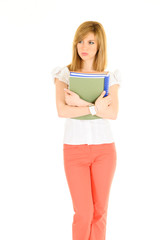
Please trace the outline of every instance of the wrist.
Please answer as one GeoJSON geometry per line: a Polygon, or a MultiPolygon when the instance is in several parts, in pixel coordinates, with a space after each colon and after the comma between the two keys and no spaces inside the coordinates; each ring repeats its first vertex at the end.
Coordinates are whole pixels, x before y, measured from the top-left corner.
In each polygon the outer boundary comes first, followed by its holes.
{"type": "Polygon", "coordinates": [[[98,109],[96,105],[92,104],[90,105],[89,106],[89,110],[92,115],[96,115],[98,113],[98,109]]]}
{"type": "Polygon", "coordinates": [[[96,113],[98,113],[98,109],[97,105],[93,105],[95,106],[96,113]]]}

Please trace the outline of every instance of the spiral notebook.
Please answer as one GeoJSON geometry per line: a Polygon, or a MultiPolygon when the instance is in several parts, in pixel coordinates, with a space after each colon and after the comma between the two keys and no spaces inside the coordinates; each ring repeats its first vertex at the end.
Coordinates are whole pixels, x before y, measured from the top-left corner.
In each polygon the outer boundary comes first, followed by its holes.
{"type": "MultiPolygon", "coordinates": [[[[107,74],[102,74],[88,73],[84,73],[70,72],[69,83],[69,89],[74,92],[78,94],[80,97],[82,99],[89,102],[94,103],[95,103],[96,99],[99,97],[103,90],[107,91],[106,92],[104,96],[105,98],[108,94],[109,88],[109,77],[110,77],[109,73],[107,74]]],[[[88,115],[81,116],[72,118],[73,119],[88,120],[92,120],[102,118],[95,115],[88,114],[88,115]]]]}

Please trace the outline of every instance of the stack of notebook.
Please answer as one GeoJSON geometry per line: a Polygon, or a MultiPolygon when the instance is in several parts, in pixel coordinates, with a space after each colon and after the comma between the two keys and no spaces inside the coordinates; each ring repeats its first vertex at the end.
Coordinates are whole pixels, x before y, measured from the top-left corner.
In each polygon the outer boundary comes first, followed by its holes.
{"type": "MultiPolygon", "coordinates": [[[[84,73],[70,72],[69,83],[69,89],[74,92],[78,94],[80,97],[82,99],[88,102],[95,103],[96,99],[99,97],[103,90],[107,91],[105,92],[107,93],[103,96],[105,97],[108,95],[109,85],[109,79],[110,75],[108,74],[102,74],[88,73],[84,73]]],[[[88,115],[81,116],[72,118],[72,119],[89,120],[97,119],[102,118],[95,115],[88,114],[88,115]]]]}

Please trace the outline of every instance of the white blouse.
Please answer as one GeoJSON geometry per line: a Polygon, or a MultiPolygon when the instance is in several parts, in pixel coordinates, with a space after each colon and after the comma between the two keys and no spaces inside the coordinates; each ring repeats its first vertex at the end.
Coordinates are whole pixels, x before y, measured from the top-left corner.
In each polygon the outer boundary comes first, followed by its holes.
{"type": "MultiPolygon", "coordinates": [[[[102,119],[86,120],[82,120],[76,119],[66,118],[65,123],[65,128],[63,142],[65,144],[71,144],[75,145],[82,144],[95,144],[110,143],[114,142],[113,134],[112,133],[110,123],[109,121],[112,119],[106,119],[100,118],[102,119]]],[[[55,78],[58,78],[59,80],[65,82],[69,87],[69,80],[70,72],[68,68],[69,67],[61,67],[57,66],[57,67],[53,69],[51,73],[53,82],[55,83],[55,78]]],[[[109,72],[110,76],[109,83],[109,87],[114,84],[119,84],[120,87],[122,82],[121,79],[120,72],[117,68],[114,72],[109,72]]]]}

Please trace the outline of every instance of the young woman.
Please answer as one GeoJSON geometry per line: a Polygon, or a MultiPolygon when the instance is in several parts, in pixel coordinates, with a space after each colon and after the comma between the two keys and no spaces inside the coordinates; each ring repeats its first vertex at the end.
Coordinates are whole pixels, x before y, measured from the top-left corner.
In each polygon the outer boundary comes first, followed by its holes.
{"type": "Polygon", "coordinates": [[[66,118],[63,145],[64,166],[66,177],[72,200],[73,206],[75,212],[73,217],[72,230],[73,240],[104,240],[106,233],[107,212],[110,189],[116,166],[116,159],[117,159],[115,143],[113,138],[108,119],[116,120],[118,112],[118,89],[121,83],[119,71],[109,72],[110,76],[109,85],[109,95],[104,98],[105,92],[102,92],[95,102],[91,110],[91,103],[80,98],[79,95],[68,89],[70,72],[89,73],[99,73],[108,74],[105,70],[107,64],[106,47],[106,36],[103,26],[98,22],[92,21],[88,21],[81,24],[78,28],[74,36],[72,62],[68,66],[62,67],[58,66],[52,70],[52,74],[56,88],[56,103],[58,115],[60,117],[66,118]],[[87,115],[94,114],[101,118],[90,120],[80,120],[71,118],[87,115]]]}

